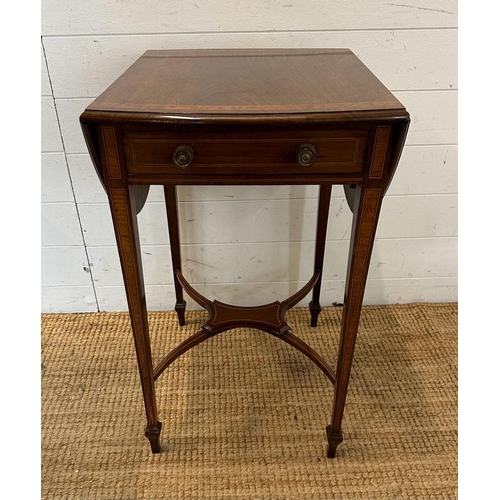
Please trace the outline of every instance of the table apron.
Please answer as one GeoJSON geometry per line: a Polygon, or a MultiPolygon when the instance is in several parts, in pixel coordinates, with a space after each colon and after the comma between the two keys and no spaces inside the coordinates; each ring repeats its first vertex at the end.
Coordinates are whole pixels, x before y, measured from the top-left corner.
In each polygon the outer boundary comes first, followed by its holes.
{"type": "Polygon", "coordinates": [[[212,175],[202,176],[198,175],[188,176],[182,175],[178,175],[159,176],[155,175],[127,176],[127,183],[134,185],[319,185],[323,184],[344,185],[350,185],[361,184],[363,181],[363,175],[325,175],[295,176],[291,175],[267,176],[236,176],[212,175]]]}

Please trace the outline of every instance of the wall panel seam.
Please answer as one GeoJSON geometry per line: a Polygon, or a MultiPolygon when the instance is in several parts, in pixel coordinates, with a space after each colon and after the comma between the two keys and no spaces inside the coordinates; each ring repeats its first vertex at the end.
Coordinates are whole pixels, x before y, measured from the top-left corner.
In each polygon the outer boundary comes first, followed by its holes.
{"type": "MultiPolygon", "coordinates": [[[[242,245],[247,246],[251,243],[256,245],[302,243],[315,243],[314,239],[308,240],[304,239],[298,240],[286,240],[264,241],[257,241],[249,242],[235,241],[215,243],[211,242],[207,243],[200,242],[196,243],[181,243],[181,247],[187,248],[190,247],[206,247],[215,246],[242,245]]],[[[458,240],[458,236],[428,236],[406,237],[402,236],[388,237],[376,237],[375,241],[397,241],[432,240],[446,240],[444,239],[458,240]]],[[[169,247],[169,243],[144,243],[140,245],[142,249],[154,247],[169,247]]],[[[116,244],[104,244],[102,245],[88,245],[87,249],[116,248],[116,244]]],[[[327,243],[349,242],[348,238],[342,239],[326,239],[327,243]]],[[[68,247],[68,245],[53,246],[51,247],[55,248],[68,247]]]]}
{"type": "MultiPolygon", "coordinates": [[[[430,143],[428,144],[423,143],[419,144],[411,144],[405,145],[405,149],[409,148],[420,147],[443,147],[450,148],[452,147],[457,148],[459,144],[455,143],[430,143]]],[[[79,156],[88,156],[87,150],[82,152],[78,152],[66,153],[66,157],[79,156]]],[[[63,153],[62,151],[46,151],[41,154],[50,154],[63,153]]]]}
{"type": "Polygon", "coordinates": [[[354,28],[330,29],[317,29],[305,30],[301,29],[291,30],[254,30],[232,31],[197,31],[187,32],[183,31],[165,32],[156,32],[146,33],[142,32],[130,33],[86,33],[62,34],[43,35],[43,38],[51,39],[60,38],[68,38],[115,37],[153,36],[174,35],[179,36],[194,35],[192,36],[207,35],[229,35],[262,34],[278,34],[283,33],[287,34],[292,33],[332,33],[353,32],[358,33],[365,32],[388,31],[421,31],[458,30],[458,26],[444,26],[440,27],[398,27],[368,28],[358,29],[354,28]]]}
{"type": "MultiPolygon", "coordinates": [[[[281,285],[296,284],[298,285],[307,283],[307,280],[287,280],[285,281],[265,281],[243,282],[227,282],[223,283],[219,282],[192,282],[191,284],[198,287],[203,286],[240,286],[238,285],[253,286],[262,285],[269,286],[277,284],[281,285]]],[[[411,277],[413,278],[405,277],[375,278],[368,277],[368,282],[389,281],[422,281],[445,280],[454,281],[458,280],[458,276],[453,276],[447,275],[449,276],[411,277]]],[[[153,283],[145,284],[145,287],[174,287],[173,282],[171,283],[153,283]]],[[[343,279],[331,279],[323,280],[321,284],[328,283],[345,283],[345,278],[343,279]]],[[[97,288],[124,288],[124,285],[99,285],[98,283],[97,288]]],[[[45,285],[45,287],[63,287],[68,285],[45,285]]]]}
{"type": "MultiPolygon", "coordinates": [[[[44,38],[42,35],[41,43],[47,70],[47,76],[51,90],[53,103],[57,121],[59,133],[61,138],[62,146],[65,159],[66,168],[69,179],[74,202],[75,208],[77,215],[87,263],[87,267],[89,270],[97,311],[99,311],[99,306],[94,281],[92,274],[92,267],[91,267],[85,239],[85,234],[82,223],[78,205],[76,199],[73,182],[66,153],[66,151],[62,129],[56,101],[54,94],[53,86],[46,52],[44,44],[44,38]]],[[[82,245],[73,245],[78,246],[82,245]]]]}
{"type": "MultiPolygon", "coordinates": [[[[277,201],[287,201],[316,200],[317,197],[312,196],[310,197],[271,198],[232,199],[224,200],[220,200],[216,199],[212,200],[186,200],[178,201],[179,205],[186,204],[215,204],[226,203],[230,204],[241,203],[251,203],[257,201],[268,201],[272,202],[277,201]]],[[[452,197],[456,197],[459,193],[441,192],[435,193],[411,194],[389,194],[383,198],[388,199],[400,198],[404,199],[413,198],[452,197]]],[[[107,202],[80,202],[79,206],[108,206],[107,202]]],[[[164,201],[151,201],[146,202],[146,206],[156,205],[160,206],[164,205],[164,201]]],[[[344,196],[336,196],[331,198],[334,200],[344,200],[344,196]]],[[[54,203],[66,203],[64,202],[51,202],[54,203]]]]}
{"type": "MultiPolygon", "coordinates": [[[[394,93],[425,93],[448,92],[458,92],[458,86],[453,88],[433,89],[388,89],[394,93]]],[[[53,97],[57,100],[64,101],[93,100],[94,100],[99,96],[92,95],[88,96],[59,96],[53,97]]]]}

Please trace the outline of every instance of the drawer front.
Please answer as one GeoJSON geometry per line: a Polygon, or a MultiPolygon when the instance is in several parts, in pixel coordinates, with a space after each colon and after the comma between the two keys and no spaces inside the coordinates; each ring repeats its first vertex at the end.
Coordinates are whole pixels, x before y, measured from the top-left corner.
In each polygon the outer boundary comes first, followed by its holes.
{"type": "Polygon", "coordinates": [[[367,144],[368,130],[329,130],[304,133],[296,131],[288,132],[251,133],[191,134],[124,132],[123,137],[127,169],[130,174],[225,174],[248,173],[293,174],[362,173],[367,144]],[[310,153],[312,145],[313,155],[300,156],[305,149],[310,153]],[[173,156],[177,154],[179,164],[188,162],[187,166],[176,164],[173,156]],[[188,158],[180,153],[188,151],[188,158]]]}

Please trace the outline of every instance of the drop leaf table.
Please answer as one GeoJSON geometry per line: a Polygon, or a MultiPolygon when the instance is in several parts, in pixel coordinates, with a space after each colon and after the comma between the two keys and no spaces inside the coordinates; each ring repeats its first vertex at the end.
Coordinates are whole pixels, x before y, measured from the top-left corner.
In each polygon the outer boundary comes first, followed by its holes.
{"type": "Polygon", "coordinates": [[[87,108],[80,117],[83,132],[94,166],[108,196],[124,280],[147,418],[146,434],[154,454],[160,452],[160,430],[155,393],[155,381],[174,360],[199,343],[229,329],[247,327],[262,330],[290,344],[312,360],[334,385],[332,418],[326,430],[328,443],[327,456],[333,458],[342,439],[341,426],[371,253],[383,198],[396,169],[410,122],[407,110],[349,49],[234,49],[228,50],[148,50],[87,108]],[[303,288],[284,300],[253,307],[237,306],[204,297],[187,281],[182,271],[176,191],[177,185],[298,185],[319,185],[315,254],[311,278],[303,288]],[[186,322],[184,292],[208,311],[208,319],[199,330],[176,347],[155,367],[152,362],[137,216],[146,200],[150,185],[162,185],[164,189],[176,298],[175,309],[181,327],[186,322]],[[338,357],[335,369],[314,350],[292,332],[286,321],[286,312],[313,291],[310,304],[311,326],[316,327],[321,308],[319,300],[332,185],[342,185],[353,216],[338,357]]]}

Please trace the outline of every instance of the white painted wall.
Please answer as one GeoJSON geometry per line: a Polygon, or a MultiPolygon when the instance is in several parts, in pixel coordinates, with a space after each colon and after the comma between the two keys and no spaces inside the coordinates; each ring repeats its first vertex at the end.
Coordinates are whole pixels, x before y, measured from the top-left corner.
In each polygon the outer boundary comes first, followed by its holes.
{"type": "MultiPolygon", "coordinates": [[[[457,301],[457,4],[455,0],[421,0],[390,2],[379,0],[282,0],[190,0],[120,0],[105,2],[97,0],[42,0],[42,311],[47,312],[70,312],[104,310],[126,310],[126,302],[107,201],[88,157],[77,119],[86,106],[147,49],[190,48],[293,47],[350,47],[407,107],[413,121],[399,168],[384,203],[365,299],[367,304],[425,301],[457,301]]],[[[179,193],[185,276],[205,294],[245,306],[288,296],[310,277],[312,267],[317,187],[180,187],[179,193]]],[[[148,305],[152,309],[172,309],[174,300],[162,188],[154,187],[140,216],[140,225],[148,305]]],[[[333,189],[322,303],[342,302],[351,216],[340,188],[333,189]]]]}

